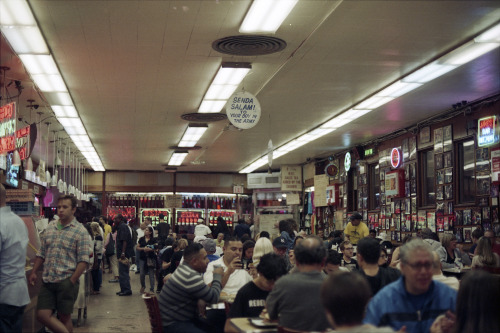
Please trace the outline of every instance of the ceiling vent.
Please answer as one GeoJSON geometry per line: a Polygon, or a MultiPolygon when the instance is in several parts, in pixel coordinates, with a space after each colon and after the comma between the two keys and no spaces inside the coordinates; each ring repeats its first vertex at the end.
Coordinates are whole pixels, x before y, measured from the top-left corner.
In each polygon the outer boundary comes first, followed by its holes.
{"type": "Polygon", "coordinates": [[[181,119],[192,122],[202,122],[202,123],[219,121],[227,119],[227,115],[222,113],[189,113],[181,115],[181,119]]]}
{"type": "Polygon", "coordinates": [[[231,36],[216,40],[212,43],[212,47],[215,51],[226,54],[246,56],[253,56],[270,54],[281,51],[286,48],[287,44],[284,40],[275,37],[256,35],[241,35],[237,36],[231,36]]]}
{"type": "Polygon", "coordinates": [[[247,189],[264,189],[277,188],[281,188],[281,172],[277,172],[272,174],[264,173],[247,174],[247,189]]]}
{"type": "Polygon", "coordinates": [[[198,150],[202,148],[201,146],[185,147],[173,146],[169,146],[169,149],[174,150],[198,150]]]}

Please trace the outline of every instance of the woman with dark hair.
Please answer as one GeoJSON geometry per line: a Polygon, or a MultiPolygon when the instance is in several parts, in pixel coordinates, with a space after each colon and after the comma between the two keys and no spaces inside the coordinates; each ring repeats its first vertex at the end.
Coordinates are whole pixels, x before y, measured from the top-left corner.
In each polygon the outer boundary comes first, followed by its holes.
{"type": "Polygon", "coordinates": [[[292,222],[289,220],[281,220],[278,225],[280,234],[281,237],[284,238],[286,246],[287,246],[287,250],[292,250],[294,245],[294,242],[295,234],[293,230],[292,222]]]}
{"type": "Polygon", "coordinates": [[[248,269],[249,264],[253,263],[252,259],[255,245],[255,241],[251,240],[248,240],[243,243],[242,253],[242,257],[241,261],[243,266],[243,269],[248,269]]]}
{"type": "Polygon", "coordinates": [[[455,235],[451,234],[444,234],[441,239],[442,247],[436,251],[440,258],[441,264],[443,269],[448,268],[453,268],[457,266],[464,265],[471,265],[471,261],[467,253],[461,248],[457,247],[457,240],[455,235]]]}
{"type": "Polygon", "coordinates": [[[487,267],[491,268],[500,267],[500,258],[497,254],[492,251],[492,244],[490,238],[484,237],[480,237],[477,243],[476,254],[472,260],[472,269],[476,268],[487,267]]]}
{"type": "Polygon", "coordinates": [[[223,233],[224,235],[224,239],[231,236],[231,232],[225,220],[220,216],[217,219],[217,225],[214,231],[213,232],[213,237],[216,239],[219,233],[223,233]]]}
{"type": "Polygon", "coordinates": [[[457,296],[456,315],[449,312],[436,318],[430,330],[431,333],[465,333],[488,332],[500,332],[500,318],[498,315],[500,311],[500,280],[498,276],[479,270],[475,270],[466,274],[461,281],[457,296]]]}
{"type": "Polygon", "coordinates": [[[378,261],[378,265],[381,267],[383,267],[387,268],[388,266],[388,256],[387,251],[384,247],[380,247],[380,256],[378,261]]]}
{"type": "Polygon", "coordinates": [[[155,283],[155,279],[156,257],[155,251],[157,244],[157,239],[153,237],[153,229],[150,225],[144,229],[144,236],[139,239],[137,246],[137,248],[140,252],[141,261],[142,267],[140,267],[140,281],[141,285],[140,294],[144,293],[145,287],[145,278],[146,272],[148,273],[150,282],[150,292],[154,292],[155,283]]]}

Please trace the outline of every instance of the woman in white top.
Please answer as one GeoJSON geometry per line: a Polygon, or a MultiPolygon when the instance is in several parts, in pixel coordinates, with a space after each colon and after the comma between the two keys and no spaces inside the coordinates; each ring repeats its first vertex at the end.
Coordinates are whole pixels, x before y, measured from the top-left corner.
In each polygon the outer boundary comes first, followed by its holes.
{"type": "Polygon", "coordinates": [[[481,237],[477,243],[476,254],[472,260],[472,268],[489,267],[493,268],[500,267],[500,258],[497,254],[492,251],[492,247],[491,240],[486,237],[481,237]]]}

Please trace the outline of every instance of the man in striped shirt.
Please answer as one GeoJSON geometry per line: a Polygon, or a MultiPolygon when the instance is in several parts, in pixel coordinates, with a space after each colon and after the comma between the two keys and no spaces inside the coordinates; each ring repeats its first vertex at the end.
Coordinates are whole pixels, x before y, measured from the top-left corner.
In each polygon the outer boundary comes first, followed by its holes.
{"type": "Polygon", "coordinates": [[[209,261],[205,250],[201,244],[193,243],[184,250],[184,261],[178,267],[162,288],[159,298],[159,304],[163,328],[164,333],[190,332],[197,333],[205,332],[201,324],[198,320],[197,311],[197,303],[200,298],[208,303],[218,303],[220,292],[223,287],[221,282],[224,271],[222,267],[215,268],[213,272],[213,279],[211,287],[204,283],[202,275],[206,270],[209,261]]]}

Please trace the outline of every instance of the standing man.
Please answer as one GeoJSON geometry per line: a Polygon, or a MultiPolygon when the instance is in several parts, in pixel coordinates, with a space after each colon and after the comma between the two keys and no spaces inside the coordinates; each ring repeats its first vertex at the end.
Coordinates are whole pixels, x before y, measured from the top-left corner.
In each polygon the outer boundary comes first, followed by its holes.
{"type": "Polygon", "coordinates": [[[249,225],[250,221],[247,222],[243,219],[239,219],[237,224],[234,229],[234,234],[240,239],[242,238],[244,234],[249,234],[247,235],[251,236],[250,226],[249,225]]]}
{"type": "Polygon", "coordinates": [[[367,226],[364,222],[361,222],[362,218],[362,214],[356,212],[349,217],[350,221],[347,225],[344,231],[344,235],[349,238],[350,242],[354,245],[357,245],[358,241],[363,238],[369,236],[369,230],[367,226]]]}
{"type": "Polygon", "coordinates": [[[25,306],[30,303],[25,272],[25,265],[26,251],[29,238],[27,229],[23,221],[6,206],[6,191],[3,185],[0,183],[0,332],[22,332],[22,327],[23,315],[25,306]]]}
{"type": "Polygon", "coordinates": [[[198,320],[197,311],[197,303],[199,299],[203,300],[208,303],[217,303],[223,285],[221,282],[223,271],[222,267],[215,268],[212,273],[213,278],[211,286],[206,285],[203,280],[201,275],[206,271],[208,263],[207,253],[203,248],[201,244],[193,243],[186,248],[184,252],[184,260],[164,285],[159,296],[159,306],[162,320],[163,332],[168,333],[186,332],[199,333],[205,332],[201,324],[198,320]]]}
{"type": "Polygon", "coordinates": [[[406,325],[406,332],[428,332],[434,320],[440,315],[450,310],[454,313],[456,302],[457,292],[444,284],[433,280],[433,253],[431,247],[424,241],[420,239],[413,239],[401,247],[400,254],[402,277],[381,289],[371,300],[368,305],[364,323],[380,326],[390,326],[395,330],[399,330],[406,325]]]}
{"type": "Polygon", "coordinates": [[[198,236],[203,236],[207,237],[212,234],[212,232],[210,228],[205,224],[205,220],[203,218],[199,218],[197,221],[197,224],[194,230],[194,233],[195,237],[198,236]]]}
{"type": "Polygon", "coordinates": [[[134,254],[132,239],[132,234],[130,229],[126,223],[122,215],[118,214],[115,218],[115,225],[117,225],[117,238],[116,238],[118,262],[119,276],[120,292],[117,292],[117,295],[122,296],[127,296],[132,295],[132,292],[130,282],[129,268],[130,264],[130,259],[134,254]]]}
{"type": "Polygon", "coordinates": [[[52,331],[57,332],[73,332],[73,327],[71,317],[73,306],[78,294],[79,286],[79,278],[88,266],[90,255],[92,251],[90,239],[88,232],[74,217],[76,211],[77,201],[74,196],[67,195],[59,198],[57,209],[59,220],[55,220],[50,223],[41,237],[41,246],[36,258],[32,272],[29,277],[29,281],[33,286],[37,277],[37,272],[43,263],[43,272],[42,277],[43,283],[38,296],[37,311],[37,319],[52,331]],[[56,309],[58,317],[52,316],[56,309]]]}
{"type": "Polygon", "coordinates": [[[170,226],[164,219],[164,215],[160,213],[158,216],[159,218],[159,222],[157,226],[157,234],[159,247],[161,250],[164,246],[165,242],[168,237],[170,230],[170,226]]]}

